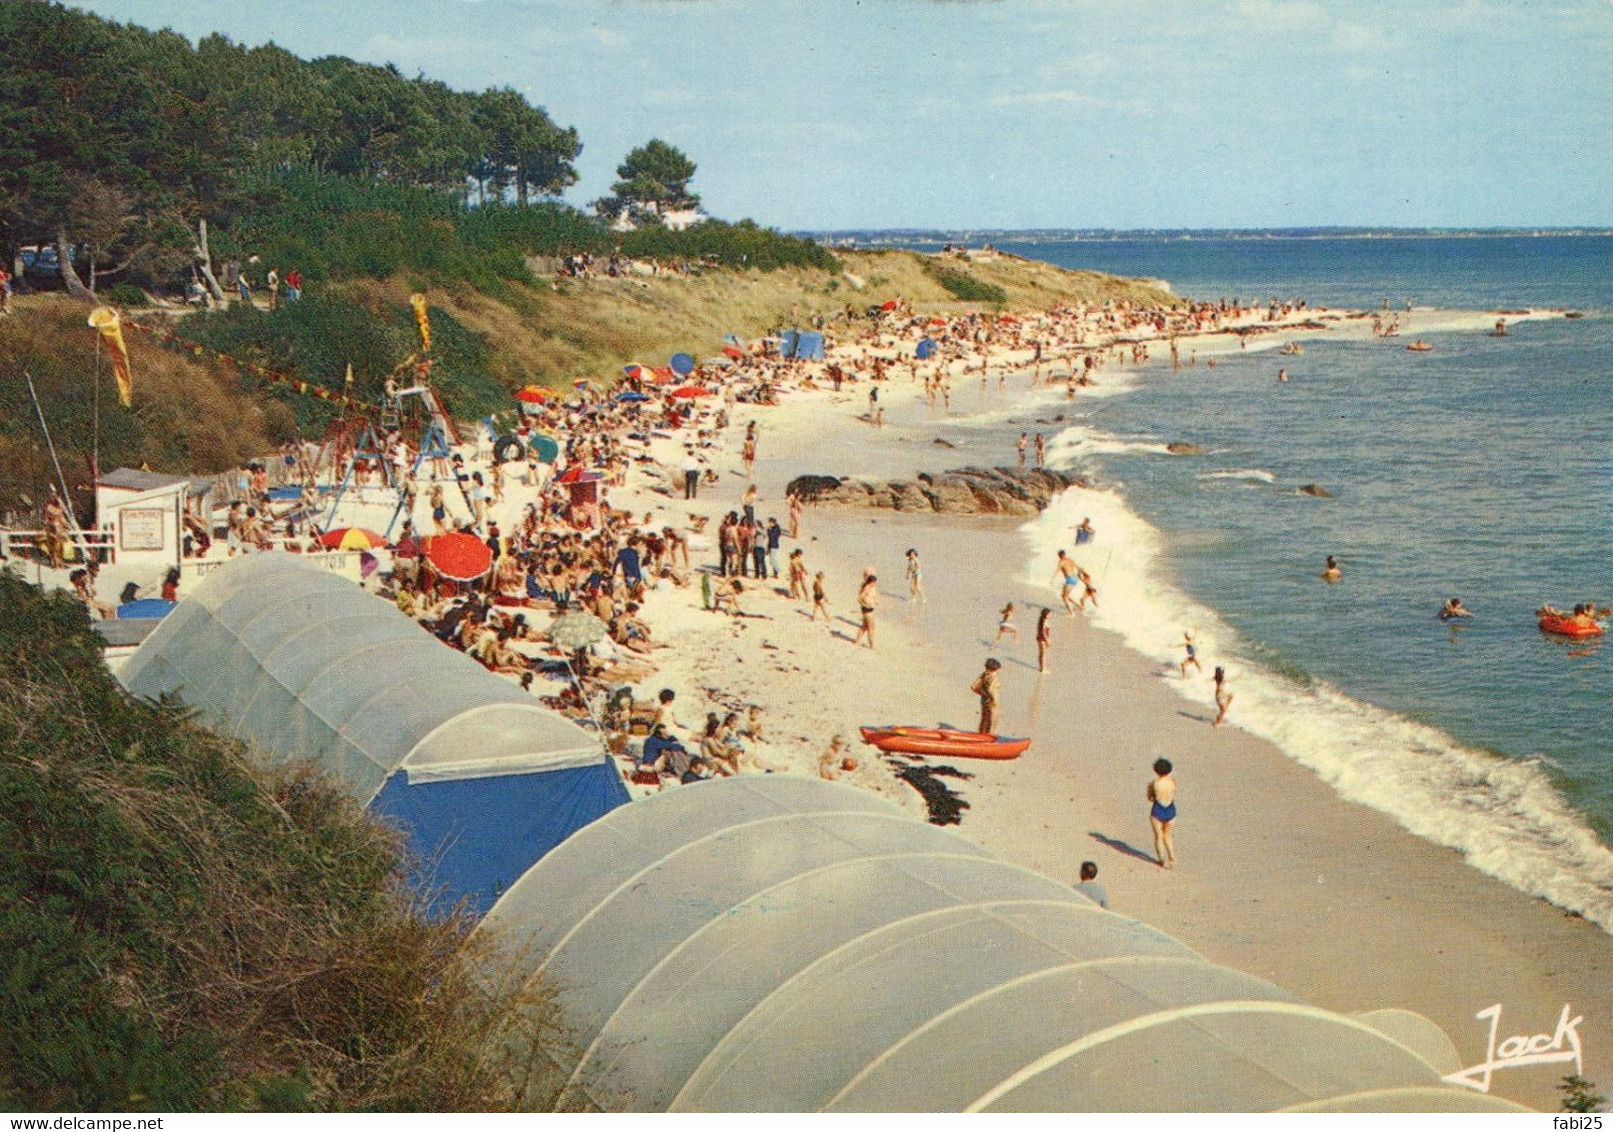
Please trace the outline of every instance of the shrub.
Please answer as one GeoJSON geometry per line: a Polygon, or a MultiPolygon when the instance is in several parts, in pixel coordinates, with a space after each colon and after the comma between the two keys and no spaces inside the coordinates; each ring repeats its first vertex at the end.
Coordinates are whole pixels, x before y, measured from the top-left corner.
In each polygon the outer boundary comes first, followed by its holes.
{"type": "Polygon", "coordinates": [[[770,271],[788,267],[816,268],[838,274],[841,264],[828,249],[809,239],[786,235],[745,220],[733,224],[711,220],[677,231],[654,225],[645,226],[624,234],[620,240],[620,249],[625,254],[636,258],[704,260],[730,267],[770,271]]]}
{"type": "Polygon", "coordinates": [[[142,308],[150,305],[150,301],[145,291],[139,287],[130,284],[121,283],[98,288],[97,297],[101,302],[125,308],[142,308]]]}
{"type": "Polygon", "coordinates": [[[956,298],[966,301],[996,304],[1004,304],[1009,300],[1006,291],[999,285],[983,281],[965,272],[937,266],[927,261],[924,269],[935,281],[956,298]]]}

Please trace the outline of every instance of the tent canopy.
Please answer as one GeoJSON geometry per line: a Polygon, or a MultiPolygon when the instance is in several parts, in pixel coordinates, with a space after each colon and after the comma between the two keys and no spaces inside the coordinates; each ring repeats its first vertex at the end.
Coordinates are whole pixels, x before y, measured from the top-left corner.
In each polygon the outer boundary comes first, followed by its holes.
{"type": "Polygon", "coordinates": [[[128,691],[142,698],[176,694],[211,728],[249,743],[273,761],[308,758],[344,780],[357,797],[406,831],[419,880],[442,907],[463,900],[482,912],[536,860],[581,826],[629,799],[618,772],[593,735],[542,706],[533,696],[437,641],[391,604],[293,554],[243,555],[211,574],[145,640],[118,675],[128,691]]]}
{"type": "Polygon", "coordinates": [[[292,554],[270,553],[242,556],[206,577],[130,658],[120,677],[131,694],[151,698],[175,692],[213,728],[251,743],[274,758],[309,757],[327,765],[368,802],[392,772],[402,769],[411,782],[474,777],[602,763],[604,757],[596,737],[545,708],[530,695],[432,638],[392,605],[292,554]]]}
{"type": "Polygon", "coordinates": [[[1165,934],[1100,908],[1069,887],[994,857],[976,844],[908,817],[868,792],[815,780],[771,774],[684,786],[615,810],[557,847],[504,895],[481,925],[507,957],[558,986],[578,1050],[558,1067],[568,1082],[559,1107],[677,1111],[1254,1110],[1413,1104],[1420,1110],[1511,1107],[1443,1085],[1436,1064],[1445,1053],[1432,1024],[1381,1027],[1305,1005],[1270,983],[1210,963],[1165,934]]]}

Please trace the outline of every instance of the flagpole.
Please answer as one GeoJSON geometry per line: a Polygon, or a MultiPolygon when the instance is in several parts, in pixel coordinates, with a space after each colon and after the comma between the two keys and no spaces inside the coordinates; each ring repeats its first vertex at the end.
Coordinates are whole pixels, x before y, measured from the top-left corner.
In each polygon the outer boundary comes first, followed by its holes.
{"type": "Polygon", "coordinates": [[[62,501],[71,525],[72,531],[78,536],[77,541],[83,559],[87,562],[89,557],[88,546],[78,523],[72,503],[72,498],[37,394],[31,372],[24,370],[24,374],[29,390],[56,473],[58,483],[62,492],[62,501]]]}

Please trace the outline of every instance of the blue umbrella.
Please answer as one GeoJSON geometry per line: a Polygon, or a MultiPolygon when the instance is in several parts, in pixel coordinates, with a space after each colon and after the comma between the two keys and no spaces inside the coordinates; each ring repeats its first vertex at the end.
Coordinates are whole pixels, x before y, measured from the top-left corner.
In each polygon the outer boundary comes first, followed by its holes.
{"type": "Polygon", "coordinates": [[[934,340],[929,338],[924,338],[917,344],[916,351],[916,355],[919,360],[925,360],[934,355],[938,347],[934,340]]]}
{"type": "Polygon", "coordinates": [[[696,364],[694,358],[686,353],[677,353],[672,356],[669,363],[673,371],[681,376],[686,376],[694,371],[696,364]]]}
{"type": "Polygon", "coordinates": [[[177,603],[158,599],[142,599],[120,605],[117,611],[117,619],[159,619],[164,617],[176,607],[177,603]]]}
{"type": "Polygon", "coordinates": [[[635,403],[649,401],[651,398],[647,395],[639,392],[629,391],[617,395],[614,400],[618,402],[635,403]]]}
{"type": "Polygon", "coordinates": [[[528,442],[528,449],[536,453],[539,462],[553,464],[557,458],[560,450],[558,442],[549,436],[541,434],[534,434],[528,442]]]}

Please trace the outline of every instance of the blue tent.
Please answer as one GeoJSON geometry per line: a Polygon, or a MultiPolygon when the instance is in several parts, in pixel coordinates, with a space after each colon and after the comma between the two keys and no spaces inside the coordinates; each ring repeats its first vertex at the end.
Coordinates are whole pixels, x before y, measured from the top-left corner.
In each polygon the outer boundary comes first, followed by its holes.
{"type": "Polygon", "coordinates": [[[411,784],[406,774],[393,774],[368,806],[387,819],[406,834],[415,889],[428,895],[437,911],[446,911],[461,899],[478,918],[532,865],[575,831],[629,799],[620,775],[612,765],[600,764],[531,773],[411,784]]]}
{"type": "Polygon", "coordinates": [[[781,357],[811,360],[822,360],[824,356],[824,337],[822,332],[791,330],[783,333],[779,352],[781,357]]]}

